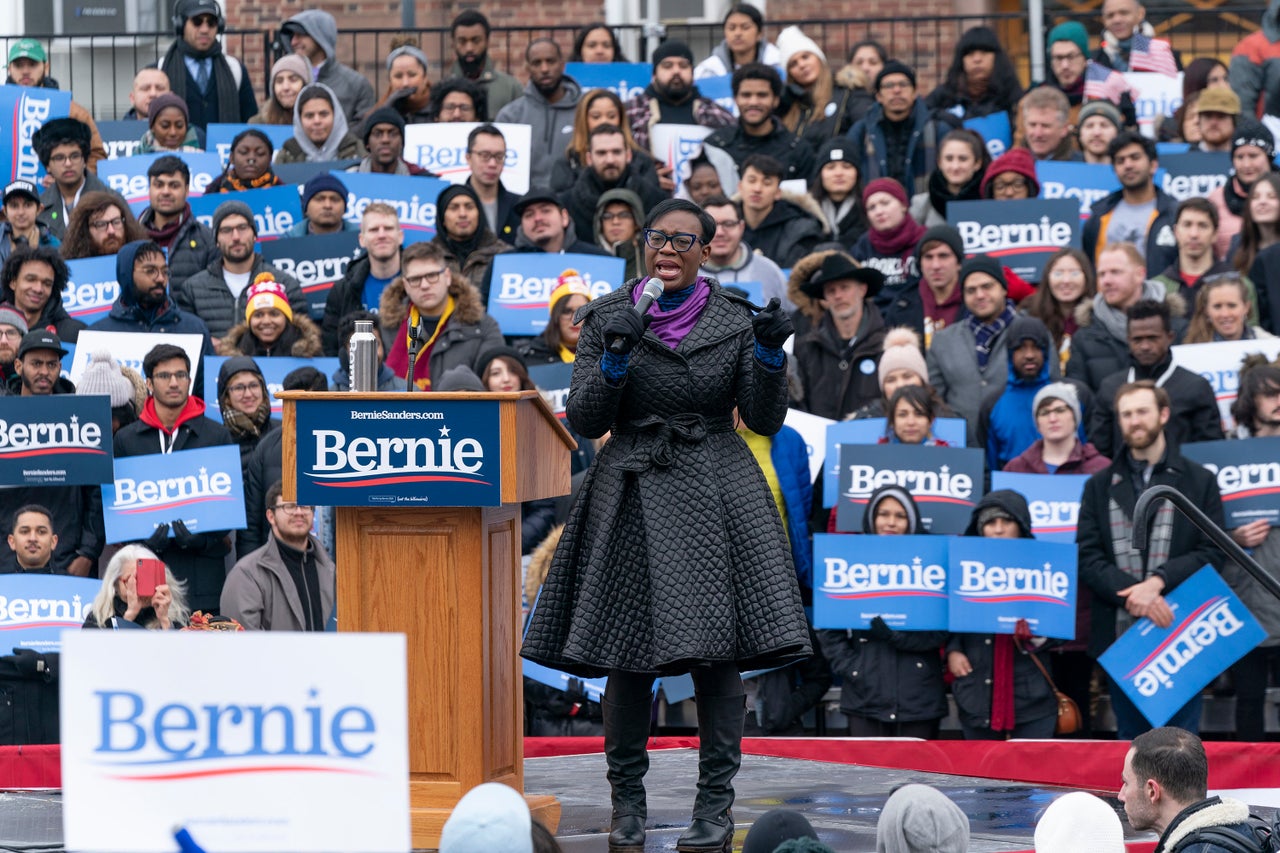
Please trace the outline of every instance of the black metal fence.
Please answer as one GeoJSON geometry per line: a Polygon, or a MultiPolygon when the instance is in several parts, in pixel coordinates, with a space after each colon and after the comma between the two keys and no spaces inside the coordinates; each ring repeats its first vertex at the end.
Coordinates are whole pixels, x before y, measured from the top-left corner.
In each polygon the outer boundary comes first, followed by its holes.
{"type": "MultiPolygon", "coordinates": [[[[891,55],[915,67],[921,89],[927,91],[944,75],[960,32],[979,23],[995,29],[1014,61],[1025,84],[1030,80],[1030,37],[1025,13],[1002,13],[977,16],[829,19],[816,26],[812,21],[769,21],[771,35],[792,24],[803,27],[823,47],[833,68],[844,64],[850,47],[863,39],[874,39],[885,45],[891,55]]],[[[51,55],[51,73],[100,119],[114,119],[127,112],[130,83],[135,70],[158,62],[173,41],[172,33],[75,36],[25,34],[47,44],[51,55]]],[[[1263,6],[1225,8],[1148,8],[1148,18],[1187,60],[1197,56],[1218,56],[1225,60],[1239,40],[1257,28],[1263,6]]],[[[380,96],[389,85],[384,60],[403,30],[356,29],[339,32],[338,58],[368,76],[380,96]]],[[[705,57],[722,38],[719,24],[668,24],[661,35],[649,32],[642,25],[614,27],[631,61],[644,61],[662,37],[687,41],[696,57],[705,57]]],[[[243,60],[261,100],[270,65],[286,46],[277,42],[278,30],[229,30],[223,37],[224,51],[243,60]]],[[[552,37],[568,51],[576,31],[576,25],[527,28],[493,28],[489,51],[497,66],[523,78],[522,59],[525,48],[535,38],[552,37]]],[[[432,79],[439,79],[454,60],[447,28],[422,28],[411,33],[432,62],[432,79]]],[[[1047,28],[1073,16],[1055,14],[1051,6],[1045,19],[1047,28]]],[[[1096,17],[1081,19],[1096,37],[1102,27],[1096,17]]]]}

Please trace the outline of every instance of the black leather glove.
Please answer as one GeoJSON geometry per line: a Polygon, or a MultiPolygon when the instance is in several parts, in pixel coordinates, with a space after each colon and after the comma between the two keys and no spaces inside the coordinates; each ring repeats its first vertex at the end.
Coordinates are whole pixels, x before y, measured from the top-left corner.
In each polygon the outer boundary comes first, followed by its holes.
{"type": "Polygon", "coordinates": [[[606,323],[603,330],[605,344],[609,351],[619,355],[628,354],[638,344],[652,320],[652,316],[647,314],[642,317],[634,311],[629,309],[616,312],[606,323]]]}
{"type": "Polygon", "coordinates": [[[754,338],[763,346],[774,349],[781,348],[794,332],[794,327],[790,317],[787,313],[781,310],[779,298],[773,297],[764,309],[755,315],[752,322],[754,338]]]}
{"type": "Polygon", "coordinates": [[[869,632],[872,638],[886,642],[892,640],[894,632],[880,616],[876,616],[871,621],[869,628],[869,632]]]}
{"type": "Polygon", "coordinates": [[[175,544],[183,550],[202,550],[207,544],[208,537],[203,534],[194,534],[190,532],[183,520],[179,519],[172,522],[175,544]]]}
{"type": "Polygon", "coordinates": [[[153,532],[153,533],[145,542],[146,547],[154,553],[159,554],[167,547],[168,543],[169,523],[160,523],[153,532]]]}

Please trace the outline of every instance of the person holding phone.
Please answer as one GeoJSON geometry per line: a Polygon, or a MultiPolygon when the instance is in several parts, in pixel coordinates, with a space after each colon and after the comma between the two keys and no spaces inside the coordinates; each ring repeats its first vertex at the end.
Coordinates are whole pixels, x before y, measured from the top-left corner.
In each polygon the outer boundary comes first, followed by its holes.
{"type": "Polygon", "coordinates": [[[185,585],[175,579],[166,566],[152,551],[140,545],[132,544],[124,547],[112,557],[103,576],[102,585],[92,604],[84,623],[83,628],[173,630],[182,628],[190,617],[185,595],[185,585]]]}

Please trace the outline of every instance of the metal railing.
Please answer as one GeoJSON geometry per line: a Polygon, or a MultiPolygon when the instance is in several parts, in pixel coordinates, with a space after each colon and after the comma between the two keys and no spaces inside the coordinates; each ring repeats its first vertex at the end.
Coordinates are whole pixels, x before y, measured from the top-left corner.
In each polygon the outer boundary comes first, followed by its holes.
{"type": "MultiPolygon", "coordinates": [[[[831,18],[817,25],[812,21],[770,20],[767,30],[770,37],[792,23],[805,29],[826,52],[833,70],[843,66],[850,46],[866,38],[884,43],[890,54],[916,68],[920,92],[927,93],[946,73],[956,41],[965,29],[980,24],[992,27],[999,35],[1026,85],[1030,78],[1030,38],[1024,13],[998,13],[985,15],[903,18],[831,18]]],[[[49,47],[52,75],[99,119],[114,119],[129,109],[128,94],[135,70],[158,62],[173,41],[172,32],[83,36],[25,34],[8,36],[4,49],[18,37],[35,37],[49,47]]],[[[1228,9],[1148,8],[1148,16],[1160,36],[1169,39],[1186,60],[1200,55],[1226,58],[1239,40],[1256,29],[1264,7],[1232,7],[1228,9]]],[[[389,85],[384,60],[394,40],[406,34],[399,29],[357,29],[339,31],[338,59],[368,76],[380,98],[389,85]]],[[[489,52],[497,67],[523,78],[523,51],[534,38],[552,37],[568,52],[579,25],[492,29],[489,52]]],[[[224,50],[243,61],[261,101],[271,63],[286,46],[277,42],[278,29],[229,31],[222,36],[224,50]]],[[[666,37],[687,41],[696,58],[706,57],[722,37],[719,23],[668,23],[663,28],[666,37]]],[[[432,62],[431,77],[438,81],[454,60],[448,28],[420,28],[411,32],[432,62]]],[[[642,24],[613,27],[631,61],[645,61],[660,39],[642,24]]],[[[1045,18],[1049,27],[1069,18],[1050,8],[1045,18]]],[[[1096,18],[1079,18],[1096,37],[1101,28],[1096,18]]]]}

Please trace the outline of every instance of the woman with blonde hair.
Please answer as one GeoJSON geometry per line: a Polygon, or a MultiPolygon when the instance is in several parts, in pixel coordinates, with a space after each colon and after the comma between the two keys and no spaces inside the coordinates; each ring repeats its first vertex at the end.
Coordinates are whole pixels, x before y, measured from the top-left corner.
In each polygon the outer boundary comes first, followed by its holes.
{"type": "Polygon", "coordinates": [[[605,89],[595,89],[583,94],[576,109],[572,133],[563,158],[557,159],[553,165],[550,188],[556,193],[571,188],[586,165],[590,131],[598,126],[609,124],[621,128],[627,147],[631,150],[632,168],[644,180],[661,185],[668,192],[675,188],[669,176],[659,175],[658,165],[652,156],[635,142],[623,103],[616,93],[605,89]]]}
{"type": "Polygon", "coordinates": [[[123,547],[111,558],[104,573],[101,586],[91,605],[83,626],[89,628],[118,629],[122,627],[138,627],[155,630],[171,630],[183,628],[190,614],[185,597],[185,584],[175,579],[167,564],[164,571],[165,583],[156,585],[153,595],[139,596],[137,589],[137,562],[142,559],[159,560],[155,553],[140,544],[131,544],[123,547]]]}
{"type": "Polygon", "coordinates": [[[797,26],[789,26],[778,35],[777,43],[786,75],[786,84],[776,113],[787,129],[818,146],[826,140],[844,136],[855,122],[869,109],[870,103],[852,69],[842,71],[840,77],[833,74],[823,50],[797,26]]]}

